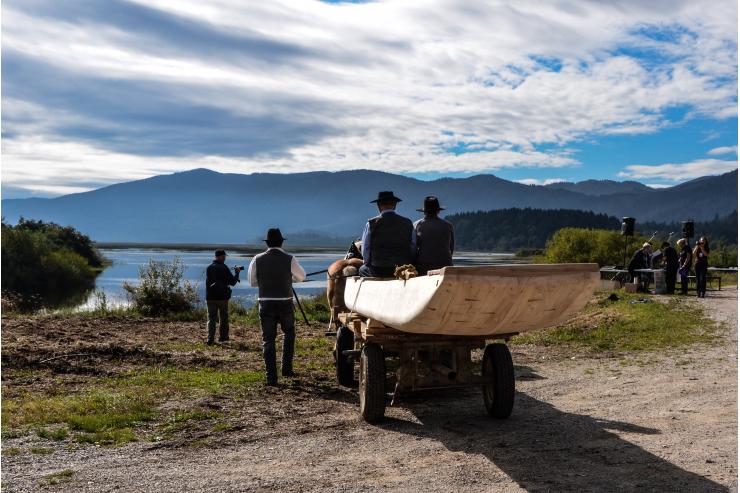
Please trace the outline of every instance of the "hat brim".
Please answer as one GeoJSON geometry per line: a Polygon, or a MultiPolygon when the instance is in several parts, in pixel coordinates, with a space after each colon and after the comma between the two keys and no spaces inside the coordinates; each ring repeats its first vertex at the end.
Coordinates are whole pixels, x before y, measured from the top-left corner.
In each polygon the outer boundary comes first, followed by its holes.
{"type": "Polygon", "coordinates": [[[422,212],[437,212],[442,210],[446,210],[446,208],[444,207],[438,207],[440,208],[432,209],[416,209],[417,211],[422,212]]]}
{"type": "MultiPolygon", "coordinates": [[[[393,201],[397,203],[402,201],[402,199],[396,197],[392,197],[394,198],[384,199],[383,202],[389,202],[393,201]]],[[[375,199],[375,200],[369,202],[372,203],[377,203],[381,201],[379,199],[375,199]]]]}
{"type": "MultiPolygon", "coordinates": [[[[262,240],[266,242],[269,241],[277,240],[278,238],[270,239],[269,239],[266,238],[262,240]]],[[[284,241],[288,239],[283,237],[282,237],[280,238],[278,239],[280,240],[284,241]]]]}

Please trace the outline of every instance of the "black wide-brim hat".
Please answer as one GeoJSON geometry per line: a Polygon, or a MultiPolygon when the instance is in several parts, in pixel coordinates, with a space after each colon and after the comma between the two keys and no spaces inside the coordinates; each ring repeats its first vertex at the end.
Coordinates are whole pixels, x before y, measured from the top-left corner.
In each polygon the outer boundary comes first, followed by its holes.
{"type": "Polygon", "coordinates": [[[424,201],[423,209],[417,209],[417,211],[422,212],[436,212],[442,210],[446,210],[446,208],[440,206],[438,198],[434,196],[427,196],[424,201]]]}
{"type": "Polygon", "coordinates": [[[271,242],[279,242],[287,239],[283,237],[279,228],[270,228],[267,233],[266,238],[262,241],[271,242]]]}
{"type": "Polygon", "coordinates": [[[370,203],[380,203],[395,202],[399,202],[403,200],[397,197],[396,197],[392,191],[382,191],[378,193],[378,197],[370,203]]]}

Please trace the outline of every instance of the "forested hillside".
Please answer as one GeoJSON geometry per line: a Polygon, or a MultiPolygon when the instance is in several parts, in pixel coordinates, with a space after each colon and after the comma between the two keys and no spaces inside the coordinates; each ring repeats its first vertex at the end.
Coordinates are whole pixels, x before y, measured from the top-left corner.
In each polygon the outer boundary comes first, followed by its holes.
{"type": "MultiPolygon", "coordinates": [[[[462,250],[495,251],[513,252],[522,249],[542,249],[547,241],[557,230],[566,227],[614,230],[621,229],[621,218],[581,210],[561,209],[550,210],[526,208],[510,208],[497,210],[452,214],[445,218],[455,225],[457,249],[462,250]]],[[[737,210],[724,217],[717,217],[710,221],[695,221],[696,236],[707,235],[713,243],[719,241],[726,244],[737,244],[737,210]]],[[[670,232],[674,232],[673,239],[678,239],[681,235],[681,223],[640,222],[638,217],[636,225],[637,232],[649,237],[655,232],[658,240],[666,239],[670,232]]]]}

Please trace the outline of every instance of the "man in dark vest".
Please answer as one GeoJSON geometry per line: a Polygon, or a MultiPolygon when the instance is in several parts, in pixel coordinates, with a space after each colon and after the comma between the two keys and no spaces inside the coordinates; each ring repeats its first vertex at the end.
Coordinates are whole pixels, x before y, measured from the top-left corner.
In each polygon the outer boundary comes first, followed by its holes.
{"type": "Polygon", "coordinates": [[[281,372],[284,377],[294,377],[293,359],[295,340],[295,329],[292,282],[302,282],[307,275],[296,259],[281,248],[285,239],[278,228],[268,229],[265,241],[268,247],[266,251],[255,256],[249,265],[248,276],[250,285],[259,289],[259,315],[262,332],[263,346],[263,353],[266,369],[266,380],[268,385],[277,385],[276,351],[275,343],[278,323],[284,335],[281,372]]]}
{"type": "Polygon", "coordinates": [[[678,253],[675,248],[673,248],[669,242],[663,242],[661,246],[663,253],[663,260],[665,268],[665,274],[666,290],[667,294],[674,294],[678,269],[679,269],[679,260],[678,253]]]}
{"type": "Polygon", "coordinates": [[[643,292],[647,290],[647,277],[641,273],[636,271],[640,269],[648,269],[650,266],[650,260],[652,253],[652,248],[651,243],[647,242],[643,244],[641,249],[635,251],[628,265],[628,271],[630,278],[630,282],[637,277],[639,278],[640,288],[643,292]]]}
{"type": "Polygon", "coordinates": [[[396,213],[396,204],[402,200],[396,197],[392,191],[383,191],[378,193],[378,198],[370,203],[376,203],[380,214],[368,220],[365,226],[362,236],[362,250],[363,264],[358,271],[361,277],[393,277],[396,266],[412,264],[416,250],[416,236],[412,222],[408,219],[396,213]]]}
{"type": "Polygon", "coordinates": [[[452,256],[454,249],[454,229],[451,223],[439,217],[439,212],[446,209],[440,206],[438,198],[433,196],[427,196],[424,201],[423,209],[416,209],[426,216],[414,223],[417,243],[417,248],[415,265],[420,275],[424,275],[429,271],[453,265],[452,256]]]}
{"type": "Polygon", "coordinates": [[[215,250],[213,263],[206,268],[206,300],[208,316],[207,329],[208,333],[207,344],[211,346],[214,342],[216,323],[219,319],[219,342],[227,342],[229,338],[228,301],[231,296],[231,289],[239,280],[240,267],[234,267],[235,275],[230,270],[225,264],[226,252],[222,250],[215,250]]]}

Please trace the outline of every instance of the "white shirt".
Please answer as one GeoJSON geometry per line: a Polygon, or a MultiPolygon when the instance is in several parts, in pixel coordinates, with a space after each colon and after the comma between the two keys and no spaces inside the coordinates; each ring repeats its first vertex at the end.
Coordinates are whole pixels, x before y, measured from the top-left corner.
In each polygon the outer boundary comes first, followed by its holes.
{"type": "MultiPolygon", "coordinates": [[[[296,257],[292,255],[291,270],[292,278],[293,282],[301,282],[305,280],[306,276],[305,270],[303,268],[299,263],[296,257]]],[[[254,257],[250,263],[248,269],[248,279],[251,287],[258,287],[256,259],[263,253],[254,257]]],[[[292,300],[292,297],[286,298],[261,298],[260,296],[259,301],[277,301],[292,300]]],[[[276,249],[284,253],[286,253],[281,247],[271,247],[266,251],[276,249]]]]}

